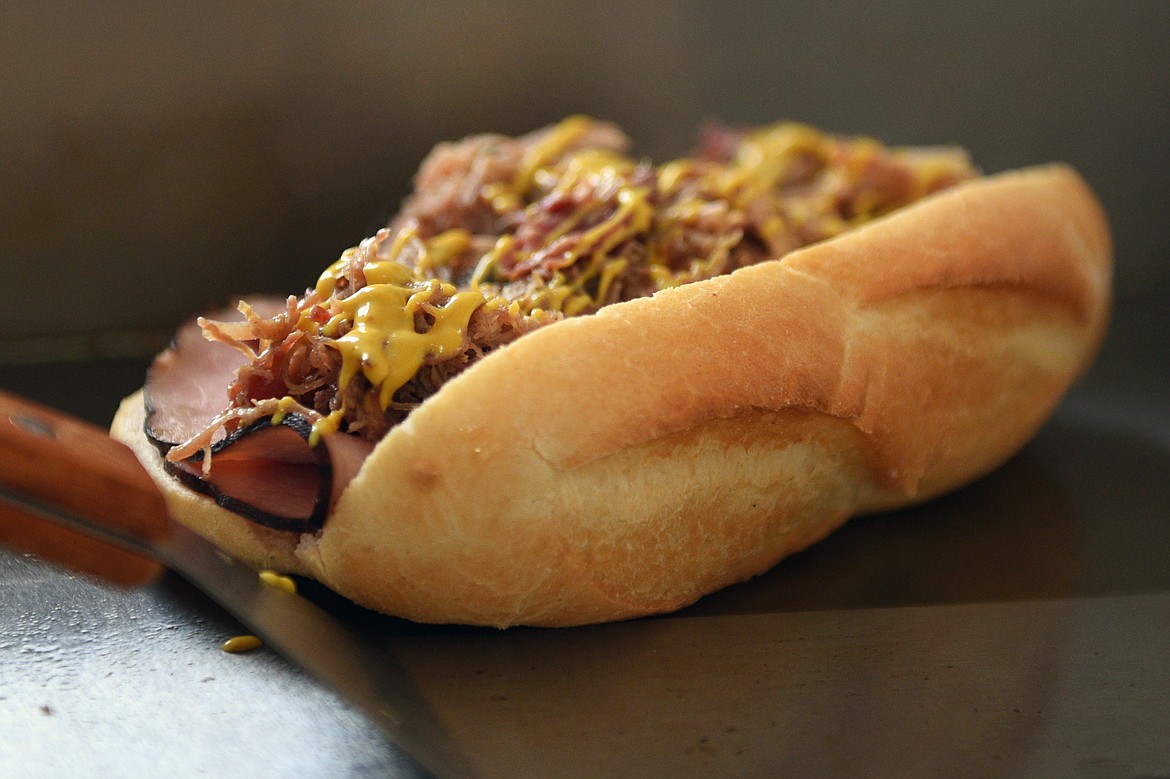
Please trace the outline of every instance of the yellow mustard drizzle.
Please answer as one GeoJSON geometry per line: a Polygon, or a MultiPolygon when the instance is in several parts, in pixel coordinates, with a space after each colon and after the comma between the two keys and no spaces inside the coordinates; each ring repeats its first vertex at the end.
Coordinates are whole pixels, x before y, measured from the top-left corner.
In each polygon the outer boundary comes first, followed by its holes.
{"type": "Polygon", "coordinates": [[[564,154],[566,150],[592,123],[590,117],[575,115],[564,119],[551,129],[541,141],[527,150],[520,164],[512,185],[513,194],[522,194],[531,186],[538,170],[554,162],[564,154]]]}
{"type": "MultiPolygon", "coordinates": [[[[551,195],[571,196],[574,189],[584,185],[595,191],[615,190],[617,206],[607,218],[585,230],[564,254],[550,260],[561,268],[574,267],[587,257],[585,265],[572,277],[558,270],[529,294],[526,306],[531,310],[554,310],[571,316],[603,303],[613,284],[629,262],[610,256],[615,249],[632,238],[649,231],[654,215],[649,188],[631,186],[625,182],[635,165],[630,159],[609,150],[587,149],[569,154],[553,168],[540,167],[525,171],[516,180],[545,185],[551,195]],[[596,280],[595,289],[591,293],[587,287],[596,280]]],[[[512,250],[514,237],[504,234],[478,265],[472,279],[473,284],[484,283],[500,258],[512,250]]],[[[573,117],[550,133],[536,158],[548,159],[551,149],[562,150],[581,128],[573,117]]],[[[546,249],[584,223],[595,203],[568,214],[544,239],[542,248],[546,249]]]]}
{"type": "Polygon", "coordinates": [[[458,293],[442,306],[432,308],[436,321],[429,331],[421,334],[415,331],[414,314],[419,306],[420,293],[396,284],[382,283],[364,287],[342,303],[341,310],[329,324],[342,320],[352,321],[352,329],[333,341],[342,355],[341,384],[346,386],[359,371],[375,386],[379,387],[379,402],[383,408],[388,407],[394,393],[416,374],[428,356],[440,357],[461,347],[470,314],[484,302],[482,294],[472,291],[458,293]]]}
{"type": "Polygon", "coordinates": [[[516,242],[514,237],[510,234],[502,234],[497,239],[492,248],[481,258],[472,274],[469,285],[474,288],[489,281],[501,257],[506,256],[512,249],[516,242]]]}
{"type": "Polygon", "coordinates": [[[327,299],[334,291],[339,280],[354,254],[359,251],[359,247],[353,247],[344,251],[339,258],[326,269],[320,276],[314,289],[318,298],[327,299]]]}
{"type": "Polygon", "coordinates": [[[344,418],[345,408],[344,403],[340,408],[321,418],[313,423],[308,440],[309,447],[315,447],[320,441],[321,437],[335,433],[339,428],[344,418]]]}
{"type": "MultiPolygon", "coordinates": [[[[346,252],[320,276],[314,291],[320,306],[328,306],[328,320],[322,325],[320,311],[303,311],[298,328],[330,338],[341,355],[340,392],[360,373],[370,382],[384,411],[398,391],[429,361],[464,348],[469,319],[480,306],[507,306],[512,314],[554,311],[573,316],[605,303],[629,262],[615,255],[628,240],[642,237],[654,286],[664,288],[721,273],[740,234],[734,233],[718,241],[707,257],[692,258],[686,269],[668,266],[665,247],[719,208],[746,211],[794,177],[794,166],[828,165],[840,151],[839,141],[807,125],[780,122],[748,133],[739,141],[734,158],[727,162],[680,159],[657,167],[654,185],[635,184],[636,162],[618,152],[595,149],[568,150],[593,123],[587,116],[572,116],[562,121],[526,151],[512,180],[484,185],[479,196],[501,214],[529,208],[539,214],[544,197],[579,199],[581,187],[600,196],[586,198],[533,247],[517,258],[516,237],[505,232],[479,260],[463,290],[429,277],[470,249],[472,237],[465,229],[451,229],[425,240],[409,225],[391,236],[387,230],[346,252]],[[527,290],[520,299],[505,300],[493,291],[510,281],[502,259],[519,266],[577,230],[561,255],[542,258],[541,271],[527,277],[527,290]],[[333,296],[338,284],[356,260],[355,251],[374,255],[361,268],[367,284],[348,295],[333,296]],[[421,309],[433,323],[416,331],[416,315],[421,309]],[[596,224],[590,223],[603,210],[608,214],[596,224]],[[446,302],[438,306],[431,302],[437,295],[446,302]]],[[[783,245],[785,234],[810,219],[832,234],[849,227],[833,208],[831,187],[822,192],[796,199],[763,218],[757,213],[752,225],[766,243],[783,245]]],[[[856,183],[882,146],[868,139],[851,141],[845,167],[827,173],[856,183]]],[[[912,167],[920,195],[948,172],[943,162],[931,167],[912,167]]],[[[344,406],[315,422],[309,443],[337,430],[344,417],[344,406]]],[[[874,217],[883,205],[864,191],[858,198],[856,222],[874,217]]]]}
{"type": "Polygon", "coordinates": [[[557,308],[567,315],[574,315],[591,306],[600,304],[616,276],[628,264],[625,260],[609,257],[613,250],[633,237],[649,231],[654,210],[648,201],[647,188],[623,187],[618,194],[618,207],[609,218],[584,233],[577,248],[573,253],[575,262],[584,255],[589,257],[588,263],[578,276],[567,282],[559,274],[550,287],[568,289],[557,308]],[[594,278],[599,278],[596,292],[591,294],[584,288],[594,278]]]}
{"type": "Polygon", "coordinates": [[[525,194],[532,186],[539,171],[562,157],[571,144],[593,123],[591,117],[575,115],[566,118],[548,131],[544,138],[527,149],[511,182],[492,183],[484,186],[480,194],[498,214],[508,213],[523,207],[525,194]]]}
{"type": "MultiPolygon", "coordinates": [[[[833,140],[814,128],[798,123],[778,123],[749,132],[738,146],[735,158],[726,164],[705,164],[688,158],[669,162],[657,167],[657,191],[630,185],[627,180],[635,164],[630,158],[611,150],[581,149],[565,155],[565,150],[589,126],[589,118],[575,115],[561,122],[527,152],[512,183],[487,185],[482,195],[501,209],[524,208],[533,187],[541,187],[548,195],[568,195],[578,186],[586,185],[597,191],[615,188],[618,206],[605,220],[585,231],[563,256],[550,259],[556,268],[575,267],[574,275],[555,270],[544,280],[536,278],[523,306],[529,310],[548,309],[572,316],[602,304],[627,263],[609,255],[623,243],[639,235],[646,235],[650,275],[660,289],[718,273],[731,248],[731,242],[720,243],[709,257],[693,260],[689,268],[680,270],[664,264],[656,240],[665,240],[699,217],[715,198],[738,210],[780,185],[790,174],[793,164],[807,155],[825,163],[831,154],[833,140]],[[688,181],[697,179],[700,184],[691,196],[676,201],[656,214],[653,200],[675,197],[688,181]]],[[[515,239],[505,233],[480,261],[472,275],[471,287],[491,280],[500,258],[513,252],[515,239]]],[[[533,251],[540,251],[578,227],[597,205],[592,202],[566,215],[533,251]]],[[[775,213],[756,226],[769,243],[790,228],[783,216],[775,213]]],[[[811,208],[801,219],[817,217],[829,225],[833,218],[822,208],[811,208]]],[[[870,141],[862,139],[862,152],[870,141]]],[[[848,227],[843,220],[836,230],[848,227]]]]}
{"type": "MultiPolygon", "coordinates": [[[[343,359],[338,381],[342,391],[360,372],[377,391],[378,402],[383,410],[389,407],[395,393],[419,371],[428,359],[441,358],[463,349],[469,321],[474,311],[486,303],[484,294],[475,288],[459,291],[453,285],[434,279],[426,279],[394,259],[409,245],[420,240],[413,229],[406,228],[396,234],[388,249],[379,244],[351,249],[321,275],[314,290],[321,299],[331,295],[355,251],[375,249],[377,259],[364,265],[365,285],[347,297],[331,302],[329,319],[322,326],[303,317],[300,326],[329,337],[343,359]],[[421,311],[429,324],[416,329],[416,314],[421,311]],[[446,299],[440,304],[431,303],[437,294],[446,299]]],[[[463,249],[470,237],[464,230],[450,230],[422,243],[420,258],[440,264],[463,249]]],[[[344,417],[345,405],[314,422],[308,443],[315,446],[322,436],[336,432],[344,417]]]]}
{"type": "MultiPolygon", "coordinates": [[[[881,146],[877,141],[870,139],[860,139],[853,145],[853,152],[850,156],[844,168],[844,173],[849,180],[856,180],[861,177],[865,169],[882,150],[881,146]]],[[[858,225],[879,215],[879,208],[882,204],[880,196],[872,190],[861,190],[854,199],[853,207],[856,212],[850,222],[858,225]]]]}
{"type": "MultiPolygon", "coordinates": [[[[462,347],[470,315],[485,301],[481,292],[474,290],[456,292],[441,306],[430,306],[427,311],[435,317],[434,324],[424,333],[415,330],[415,313],[435,291],[428,286],[439,282],[432,281],[422,289],[413,289],[408,280],[380,281],[371,279],[371,266],[366,267],[366,276],[372,282],[339,303],[339,311],[324,327],[324,333],[337,332],[342,322],[353,323],[348,332],[332,341],[343,357],[339,383],[345,387],[360,371],[372,385],[379,388],[378,400],[383,409],[388,407],[395,392],[414,376],[428,357],[441,357],[462,347]]],[[[386,269],[407,269],[396,263],[379,263],[386,269]]]]}
{"type": "Polygon", "coordinates": [[[277,407],[277,411],[271,416],[271,425],[277,425],[281,423],[287,413],[298,405],[296,399],[290,396],[285,396],[278,401],[277,407]]]}
{"type": "MultiPolygon", "coordinates": [[[[806,125],[795,123],[778,123],[749,132],[739,145],[735,156],[726,166],[718,165],[699,170],[691,160],[677,160],[660,168],[660,190],[666,195],[672,194],[682,185],[684,178],[698,176],[703,183],[703,190],[741,210],[755,199],[773,190],[782,183],[791,170],[793,163],[803,155],[810,155],[823,161],[828,157],[830,139],[822,133],[806,125]]],[[[708,203],[696,197],[673,204],[666,214],[667,221],[685,222],[694,218],[708,203]]],[[[757,226],[765,241],[771,241],[785,231],[788,225],[776,214],[757,226]]],[[[669,268],[652,269],[653,276],[666,282],[669,268]]],[[[682,280],[675,280],[671,286],[682,280]]]]}
{"type": "Polygon", "coordinates": [[[450,263],[451,259],[466,251],[470,245],[471,235],[467,230],[460,228],[451,228],[426,241],[421,242],[421,254],[414,263],[415,268],[423,274],[450,263]]]}
{"type": "Polygon", "coordinates": [[[732,194],[737,185],[742,185],[754,194],[775,187],[789,171],[792,161],[803,152],[824,157],[827,138],[823,133],[805,125],[794,123],[780,123],[749,132],[738,148],[735,158],[729,167],[725,184],[727,193],[732,194]]]}
{"type": "MultiPolygon", "coordinates": [[[[742,141],[733,160],[727,164],[704,164],[684,158],[657,167],[657,191],[627,183],[635,162],[623,155],[609,150],[583,149],[565,155],[565,150],[590,123],[587,117],[573,116],[560,123],[526,154],[511,186],[496,184],[486,187],[483,196],[501,208],[522,208],[532,186],[543,187],[550,195],[569,195],[577,186],[586,185],[597,191],[615,188],[618,206],[605,220],[585,231],[569,251],[552,262],[561,268],[576,267],[575,275],[556,270],[545,280],[536,280],[524,303],[529,310],[546,309],[574,315],[604,303],[616,279],[627,266],[626,261],[610,256],[620,245],[639,235],[647,235],[651,275],[660,289],[716,273],[730,250],[730,244],[720,244],[710,257],[695,260],[689,269],[680,270],[666,266],[654,240],[669,237],[683,225],[694,221],[711,202],[698,194],[702,193],[739,209],[780,184],[789,173],[794,161],[807,154],[825,160],[830,152],[829,137],[806,125],[782,122],[749,133],[742,141]],[[666,198],[676,194],[686,182],[697,177],[701,184],[692,196],[673,203],[656,215],[652,197],[666,198]]],[[[513,251],[514,237],[505,233],[479,263],[472,276],[472,287],[490,280],[500,258],[513,251]]],[[[545,249],[580,225],[596,205],[588,204],[567,215],[535,251],[545,249]]],[[[776,214],[759,226],[767,241],[781,234],[789,226],[776,214]]]]}

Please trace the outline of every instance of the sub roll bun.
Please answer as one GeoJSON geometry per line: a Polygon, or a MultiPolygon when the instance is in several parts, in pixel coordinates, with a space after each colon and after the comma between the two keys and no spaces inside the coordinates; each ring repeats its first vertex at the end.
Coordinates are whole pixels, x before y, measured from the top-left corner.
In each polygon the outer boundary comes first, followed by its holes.
{"type": "MultiPolygon", "coordinates": [[[[474,237],[480,214],[439,217],[423,208],[428,175],[450,190],[453,180],[423,166],[414,198],[396,222],[336,265],[302,298],[243,307],[234,323],[225,316],[186,329],[152,367],[145,389],[122,402],[111,432],[133,449],[162,489],[174,517],[254,566],[312,577],[363,606],[416,621],[486,625],[568,626],[674,611],[715,590],[760,574],[857,516],[923,502],[991,472],[1029,441],[1092,360],[1105,333],[1110,303],[1112,249],[1105,214],[1083,179],[1062,163],[982,177],[952,150],[897,151],[920,176],[909,202],[886,203],[864,217],[837,211],[834,227],[794,239],[747,217],[735,223],[752,261],[724,247],[711,254],[733,262],[706,276],[694,258],[638,276],[627,275],[636,239],[655,257],[667,217],[653,211],[639,234],[581,255],[594,265],[626,251],[610,281],[628,291],[653,281],[647,295],[603,292],[603,271],[552,306],[547,292],[567,277],[552,276],[518,292],[523,276],[480,261],[415,262],[400,303],[425,348],[404,337],[394,355],[417,354],[421,368],[401,385],[377,384],[379,353],[348,363],[345,348],[366,336],[351,300],[375,285],[411,237],[451,236],[452,224],[474,237]],[[334,356],[324,385],[291,395],[310,383],[290,367],[334,356]],[[419,376],[439,375],[436,338],[462,361],[422,393],[419,376]],[[492,348],[473,349],[487,318],[510,335],[492,348]],[[356,416],[353,382],[360,382],[376,422],[356,416]],[[228,404],[228,385],[248,385],[254,396],[228,404]],[[218,376],[191,401],[183,390],[218,376]],[[330,331],[344,308],[349,330],[330,331]],[[287,356],[278,370],[270,357],[280,348],[287,356]],[[325,344],[313,352],[306,332],[325,344]]],[[[661,210],[665,180],[692,173],[635,163],[629,178],[661,210]]],[[[708,153],[722,176],[744,158],[741,133],[738,151],[708,153]]],[[[593,147],[564,142],[564,124],[538,137],[561,141],[557,161],[593,147]]],[[[574,138],[612,131],[612,127],[574,119],[574,138]]],[[[471,204],[508,196],[479,179],[471,204]]],[[[614,215],[635,197],[610,181],[614,215]]],[[[577,232],[613,235],[612,223],[596,218],[577,232]]],[[[533,181],[556,165],[527,157],[533,181]]],[[[888,152],[849,140],[848,155],[888,152]]],[[[525,226],[512,223],[500,234],[523,237],[525,226]]],[[[799,199],[813,188],[804,180],[790,189],[799,199]]],[[[775,211],[792,225],[796,211],[775,211]]]]}

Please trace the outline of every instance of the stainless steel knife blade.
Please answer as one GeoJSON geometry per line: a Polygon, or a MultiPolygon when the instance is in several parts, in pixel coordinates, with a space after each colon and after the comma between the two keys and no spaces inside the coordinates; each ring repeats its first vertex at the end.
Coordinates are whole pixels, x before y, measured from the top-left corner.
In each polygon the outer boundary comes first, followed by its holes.
{"type": "Polygon", "coordinates": [[[374,646],[362,640],[344,621],[306,598],[265,583],[256,570],[230,557],[202,537],[165,517],[164,502],[130,451],[99,428],[0,391],[0,502],[9,509],[0,513],[0,542],[21,542],[21,533],[54,524],[158,561],[187,579],[275,650],[348,700],[424,771],[440,777],[472,777],[477,773],[387,645],[374,646]],[[126,517],[116,515],[119,505],[126,509],[126,517]],[[156,517],[145,516],[155,509],[162,513],[156,517]]]}

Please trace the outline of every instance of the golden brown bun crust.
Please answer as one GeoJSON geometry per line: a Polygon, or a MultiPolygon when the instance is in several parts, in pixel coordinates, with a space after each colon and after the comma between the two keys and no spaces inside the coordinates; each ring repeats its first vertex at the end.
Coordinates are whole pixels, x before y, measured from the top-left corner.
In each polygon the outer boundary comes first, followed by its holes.
{"type": "Polygon", "coordinates": [[[163,485],[176,516],[245,560],[315,577],[365,606],[421,621],[550,625],[580,624],[672,610],[720,587],[754,576],[826,535],[852,515],[919,502],[983,475],[1012,455],[1033,435],[1098,349],[1108,318],[1112,251],[1104,214],[1081,178],[1059,164],[972,181],[848,234],[773,261],[543,328],[490,356],[446,385],[382,441],[345,492],[320,535],[295,538],[257,528],[166,478],[141,431],[141,399],[127,399],[113,433],[133,446],[163,485]]]}

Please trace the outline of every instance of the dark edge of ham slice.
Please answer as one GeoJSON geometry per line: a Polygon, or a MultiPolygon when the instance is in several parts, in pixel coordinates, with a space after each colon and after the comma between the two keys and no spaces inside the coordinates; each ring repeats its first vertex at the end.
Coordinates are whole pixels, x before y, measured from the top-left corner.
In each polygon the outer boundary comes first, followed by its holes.
{"type": "MultiPolygon", "coordinates": [[[[211,480],[205,480],[202,475],[203,452],[181,462],[165,462],[166,470],[188,487],[213,498],[218,505],[261,525],[278,530],[303,533],[321,530],[332,506],[334,493],[334,473],[332,453],[324,438],[317,446],[310,446],[308,441],[312,428],[311,423],[299,414],[288,414],[279,422],[274,424],[271,417],[264,417],[218,441],[211,448],[212,457],[211,480]],[[227,492],[215,483],[217,456],[238,445],[259,444],[259,439],[280,428],[291,430],[304,441],[305,451],[311,454],[316,480],[313,503],[306,510],[276,513],[246,500],[249,490],[227,492]]],[[[280,485],[281,480],[300,476],[305,463],[282,459],[250,458],[250,462],[268,470],[254,476],[267,477],[269,484],[264,486],[280,485]],[[286,471],[294,468],[298,472],[291,474],[286,471]]],[[[259,494],[260,490],[254,487],[253,494],[259,494]]]]}
{"type": "MultiPolygon", "coordinates": [[[[315,532],[323,526],[335,502],[375,445],[355,435],[336,433],[323,436],[315,447],[308,443],[313,425],[305,416],[291,410],[275,425],[268,415],[213,441],[210,479],[203,479],[203,451],[181,462],[167,461],[166,454],[176,445],[200,433],[228,406],[227,389],[248,357],[226,344],[205,340],[197,322],[191,319],[176,332],[168,349],[158,356],[148,371],[144,391],[145,415],[143,432],[163,457],[165,470],[189,488],[212,498],[222,507],[265,527],[292,532],[315,532]],[[295,507],[294,511],[271,510],[281,504],[295,507]]],[[[253,308],[263,316],[272,316],[285,306],[280,299],[253,300],[253,308]]],[[[241,317],[235,309],[209,313],[210,318],[228,322],[241,317]]]]}

